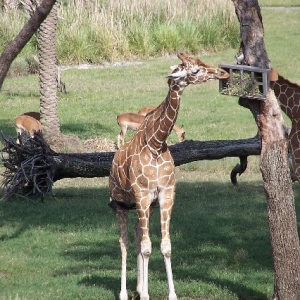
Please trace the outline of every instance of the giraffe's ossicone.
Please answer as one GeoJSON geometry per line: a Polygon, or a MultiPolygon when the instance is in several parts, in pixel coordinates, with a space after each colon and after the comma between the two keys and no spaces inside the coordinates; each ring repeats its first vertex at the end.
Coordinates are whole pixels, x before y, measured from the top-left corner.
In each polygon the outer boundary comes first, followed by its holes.
{"type": "Polygon", "coordinates": [[[138,260],[138,273],[137,290],[141,300],[148,300],[148,263],[152,248],[149,232],[149,220],[154,204],[159,204],[160,208],[161,234],[161,251],[164,257],[169,289],[169,300],[177,299],[174,287],[171,263],[170,223],[175,194],[175,168],[172,156],[166,144],[166,140],[176,121],[180,105],[180,97],[185,87],[190,84],[197,84],[216,79],[227,79],[230,75],[221,69],[207,65],[200,60],[189,56],[181,52],[178,56],[182,63],[172,68],[173,72],[168,77],[169,90],[166,99],[156,108],[146,115],[136,134],[115,153],[110,172],[109,183],[111,207],[113,207],[121,230],[120,243],[122,255],[121,289],[120,300],[128,300],[126,285],[126,261],[129,242],[127,232],[128,208],[136,207],[138,218],[135,231],[138,260]]]}

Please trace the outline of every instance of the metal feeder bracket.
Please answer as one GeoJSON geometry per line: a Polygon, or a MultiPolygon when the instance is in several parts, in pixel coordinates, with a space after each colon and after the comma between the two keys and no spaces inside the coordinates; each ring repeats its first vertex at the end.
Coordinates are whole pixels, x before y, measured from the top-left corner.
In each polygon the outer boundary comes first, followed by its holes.
{"type": "Polygon", "coordinates": [[[219,67],[228,72],[231,76],[226,80],[219,80],[219,92],[224,95],[235,96],[259,100],[265,100],[267,95],[268,90],[270,85],[270,69],[266,69],[249,66],[245,65],[229,64],[220,64],[219,67]]]}

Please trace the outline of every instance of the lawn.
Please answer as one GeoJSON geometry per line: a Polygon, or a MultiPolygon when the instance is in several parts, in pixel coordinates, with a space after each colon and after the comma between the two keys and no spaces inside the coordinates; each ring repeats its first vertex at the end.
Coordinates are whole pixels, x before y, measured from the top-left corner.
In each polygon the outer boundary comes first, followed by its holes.
{"type": "MultiPolygon", "coordinates": [[[[55,198],[49,197],[42,203],[34,203],[28,200],[14,199],[8,202],[0,202],[0,300],[16,299],[45,300],[97,299],[106,300],[117,299],[120,288],[120,267],[121,258],[118,240],[119,231],[113,214],[108,207],[108,178],[84,179],[62,179],[54,184],[55,198]]],[[[179,299],[188,300],[266,300],[273,295],[273,267],[266,211],[266,202],[263,190],[258,157],[250,157],[247,171],[238,180],[238,186],[231,186],[229,175],[238,160],[233,158],[214,161],[200,161],[176,167],[177,191],[171,227],[172,259],[175,286],[179,299]]],[[[166,76],[170,73],[169,66],[180,63],[175,55],[156,59],[138,60],[139,64],[91,69],[70,69],[62,72],[62,79],[66,84],[68,94],[59,94],[58,106],[62,133],[79,135],[82,140],[93,137],[105,138],[115,142],[119,129],[116,123],[116,115],[125,111],[137,112],[141,106],[160,104],[168,92],[166,76]]],[[[247,138],[256,135],[257,128],[250,112],[238,105],[237,98],[218,94],[218,81],[195,86],[188,86],[183,94],[177,124],[185,126],[187,139],[200,140],[231,139],[247,138]]],[[[300,17],[300,10],[271,11],[262,9],[265,32],[265,41],[272,67],[291,80],[300,83],[300,54],[298,50],[300,17]]],[[[23,111],[39,111],[38,76],[29,76],[7,79],[0,94],[0,128],[5,135],[16,136],[12,120],[23,111]]],[[[159,215],[157,211],[151,220],[151,229],[153,248],[149,269],[149,288],[151,299],[156,300],[166,299],[167,284],[163,261],[159,249],[160,238],[159,215]]],[[[130,296],[134,295],[136,280],[136,260],[132,229],[136,219],[133,211],[130,220],[130,252],[128,264],[128,289],[130,296]]],[[[220,53],[202,53],[201,58],[207,63],[214,65],[234,62],[235,49],[228,49],[220,53]]],[[[298,217],[299,215],[300,184],[296,182],[293,186],[298,217]]],[[[172,132],[167,143],[177,143],[177,136],[172,132]]]]}

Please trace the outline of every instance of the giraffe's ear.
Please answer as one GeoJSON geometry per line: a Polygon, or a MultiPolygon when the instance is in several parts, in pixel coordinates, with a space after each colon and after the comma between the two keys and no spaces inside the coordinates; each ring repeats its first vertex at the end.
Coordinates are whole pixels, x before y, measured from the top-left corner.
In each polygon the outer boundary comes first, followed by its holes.
{"type": "Polygon", "coordinates": [[[170,66],[170,68],[173,72],[177,67],[178,69],[178,65],[172,65],[174,66],[170,66]]]}
{"type": "Polygon", "coordinates": [[[178,53],[177,57],[182,61],[183,66],[187,67],[187,62],[188,62],[190,58],[186,53],[180,52],[182,53],[178,53]]]}
{"type": "Polygon", "coordinates": [[[183,61],[189,58],[190,57],[186,54],[187,53],[181,52],[177,54],[177,57],[183,61]]]}
{"type": "Polygon", "coordinates": [[[179,52],[177,55],[178,58],[182,60],[184,56],[184,53],[183,52],[179,52]]]}

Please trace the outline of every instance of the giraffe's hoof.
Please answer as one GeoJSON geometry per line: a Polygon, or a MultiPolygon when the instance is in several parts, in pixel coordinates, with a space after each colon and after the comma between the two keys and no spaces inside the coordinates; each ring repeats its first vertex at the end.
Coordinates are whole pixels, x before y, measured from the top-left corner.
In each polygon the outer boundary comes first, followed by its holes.
{"type": "Polygon", "coordinates": [[[129,299],[127,293],[128,292],[120,292],[119,296],[119,300],[128,300],[129,299]]]}
{"type": "Polygon", "coordinates": [[[139,298],[142,293],[142,285],[143,284],[139,283],[136,288],[136,292],[138,296],[138,298],[133,298],[135,299],[139,299],[139,298]]]}
{"type": "Polygon", "coordinates": [[[171,300],[177,300],[177,297],[175,293],[170,293],[168,299],[171,300]]]}
{"type": "Polygon", "coordinates": [[[145,257],[150,257],[151,253],[151,250],[147,249],[143,250],[145,251],[142,251],[142,256],[145,257]]]}
{"type": "Polygon", "coordinates": [[[136,291],[134,294],[134,295],[131,300],[140,300],[140,293],[136,291]]]}

